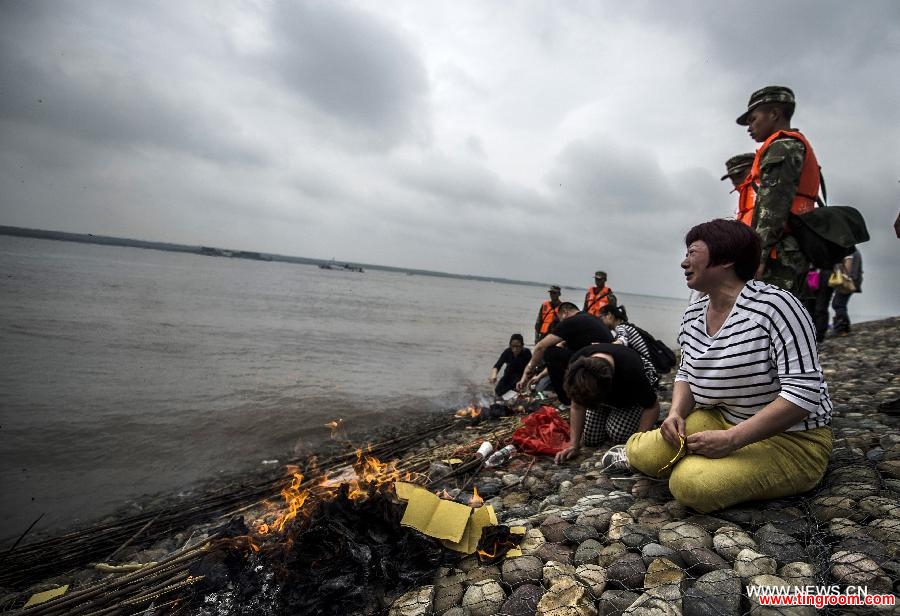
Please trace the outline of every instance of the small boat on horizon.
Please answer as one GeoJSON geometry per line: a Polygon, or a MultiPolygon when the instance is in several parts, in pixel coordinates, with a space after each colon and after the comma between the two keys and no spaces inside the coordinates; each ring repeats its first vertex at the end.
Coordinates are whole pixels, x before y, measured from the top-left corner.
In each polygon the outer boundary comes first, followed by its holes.
{"type": "Polygon", "coordinates": [[[365,273],[365,271],[362,267],[349,264],[350,263],[336,263],[334,259],[330,262],[320,263],[318,267],[321,269],[347,271],[361,273],[365,273]]]}

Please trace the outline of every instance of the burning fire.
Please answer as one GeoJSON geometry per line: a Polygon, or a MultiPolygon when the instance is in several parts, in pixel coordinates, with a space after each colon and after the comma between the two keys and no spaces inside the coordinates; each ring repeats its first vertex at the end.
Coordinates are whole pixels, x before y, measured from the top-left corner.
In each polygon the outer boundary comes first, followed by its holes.
{"type": "Polygon", "coordinates": [[[481,408],[472,404],[462,409],[459,409],[455,414],[456,417],[461,418],[477,418],[481,413],[481,408]]]}
{"type": "Polygon", "coordinates": [[[477,491],[477,487],[473,486],[473,495],[470,500],[469,505],[473,508],[478,508],[483,506],[484,502],[483,498],[479,495],[477,491]]]}
{"type": "MultiPolygon", "coordinates": [[[[257,534],[264,535],[273,532],[281,532],[299,516],[303,516],[305,506],[334,499],[339,493],[343,485],[347,485],[347,497],[351,500],[362,500],[374,491],[385,489],[392,491],[394,481],[421,482],[425,477],[419,474],[401,471],[397,466],[397,461],[382,462],[373,456],[367,455],[361,450],[357,450],[355,463],[342,469],[330,478],[326,473],[307,480],[295,465],[287,468],[292,479],[290,484],[281,490],[284,507],[271,523],[262,521],[256,526],[257,534]]],[[[317,473],[313,465],[312,472],[317,473]]]]}

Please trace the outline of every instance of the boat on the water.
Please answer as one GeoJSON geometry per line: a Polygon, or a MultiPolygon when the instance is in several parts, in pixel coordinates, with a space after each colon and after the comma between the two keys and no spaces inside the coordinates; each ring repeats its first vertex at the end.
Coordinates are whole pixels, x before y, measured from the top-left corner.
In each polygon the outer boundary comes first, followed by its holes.
{"type": "Polygon", "coordinates": [[[349,264],[350,263],[336,263],[333,258],[332,261],[318,264],[320,269],[335,270],[363,273],[366,271],[362,267],[349,264]]]}

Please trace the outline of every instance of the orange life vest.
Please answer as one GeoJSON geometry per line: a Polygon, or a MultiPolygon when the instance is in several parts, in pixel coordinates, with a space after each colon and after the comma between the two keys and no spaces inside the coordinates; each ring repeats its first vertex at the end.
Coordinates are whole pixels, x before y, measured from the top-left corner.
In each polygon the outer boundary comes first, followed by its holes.
{"type": "Polygon", "coordinates": [[[774,133],[766,139],[758,150],[749,174],[742,184],[738,187],[742,200],[746,198],[749,202],[749,197],[745,197],[752,189],[754,197],[748,209],[746,203],[739,203],[739,220],[752,227],[753,212],[756,204],[755,193],[760,181],[760,163],[766,151],[775,140],[784,137],[794,138],[802,142],[806,148],[806,152],[800,175],[798,187],[791,206],[791,213],[797,215],[802,214],[814,209],[820,185],[820,169],[814,152],[808,141],[800,132],[780,130],[774,133]]]}
{"type": "Polygon", "coordinates": [[[736,219],[748,226],[752,226],[752,220],[756,197],[756,191],[753,186],[742,184],[731,192],[738,191],[738,209],[736,213],[736,219]]]}
{"type": "Polygon", "coordinates": [[[558,317],[558,306],[554,307],[549,300],[545,300],[541,305],[539,334],[545,335],[549,333],[553,323],[558,317]]]}
{"type": "Polygon", "coordinates": [[[609,303],[609,296],[612,292],[605,284],[602,288],[594,287],[590,287],[587,292],[585,300],[586,312],[595,316],[599,317],[601,309],[609,303]]]}

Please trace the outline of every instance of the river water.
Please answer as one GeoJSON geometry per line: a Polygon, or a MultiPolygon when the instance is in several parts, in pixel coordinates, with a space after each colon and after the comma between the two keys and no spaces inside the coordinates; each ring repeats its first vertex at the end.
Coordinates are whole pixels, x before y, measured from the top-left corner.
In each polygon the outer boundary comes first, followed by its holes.
{"type": "MultiPolygon", "coordinates": [[[[211,257],[151,250],[0,236],[0,337],[4,356],[0,378],[0,542],[9,543],[43,514],[33,533],[50,533],[91,523],[141,494],[173,493],[209,479],[312,453],[331,435],[325,424],[340,417],[351,432],[451,411],[492,390],[485,380],[512,332],[521,332],[530,343],[538,305],[548,296],[542,287],[373,271],[360,274],[294,264],[211,257]]],[[[671,344],[686,300],[618,294],[633,321],[671,344]]],[[[580,304],[584,291],[564,290],[563,297],[580,304]]]]}

